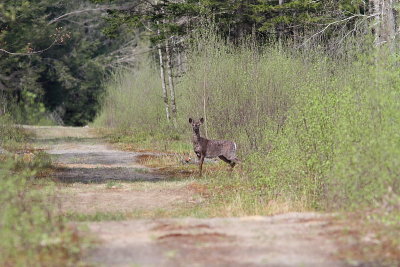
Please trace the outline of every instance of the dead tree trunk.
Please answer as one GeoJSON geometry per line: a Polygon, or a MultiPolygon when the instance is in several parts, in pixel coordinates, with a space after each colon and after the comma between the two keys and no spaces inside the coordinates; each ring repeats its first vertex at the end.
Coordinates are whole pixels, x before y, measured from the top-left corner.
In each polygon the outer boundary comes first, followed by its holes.
{"type": "Polygon", "coordinates": [[[175,94],[175,90],[173,78],[172,65],[171,54],[170,43],[168,39],[165,41],[166,49],[167,69],[168,80],[170,92],[171,110],[172,115],[174,122],[176,122],[177,110],[176,105],[175,94]]]}

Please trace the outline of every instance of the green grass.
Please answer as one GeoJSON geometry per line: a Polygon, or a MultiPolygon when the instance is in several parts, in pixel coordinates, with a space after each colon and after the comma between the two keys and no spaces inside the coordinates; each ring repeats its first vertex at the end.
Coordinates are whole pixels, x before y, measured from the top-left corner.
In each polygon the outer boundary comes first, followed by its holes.
{"type": "Polygon", "coordinates": [[[46,177],[51,165],[51,161],[49,155],[41,151],[36,151],[26,143],[28,135],[19,128],[14,126],[11,119],[4,117],[0,117],[1,123],[0,140],[3,147],[7,149],[9,153],[1,155],[0,164],[0,266],[15,266],[38,265],[50,266],[63,265],[74,265],[78,263],[83,250],[89,243],[82,238],[77,228],[67,225],[64,220],[59,218],[54,193],[54,184],[48,179],[39,177],[46,177]]]}
{"type": "Polygon", "coordinates": [[[158,209],[145,210],[140,209],[131,211],[123,212],[104,212],[98,211],[94,213],[85,213],[69,212],[62,215],[67,221],[76,222],[89,222],[112,221],[122,221],[132,219],[151,219],[168,218],[185,217],[188,215],[193,214],[194,209],[182,208],[170,210],[160,208],[158,209]]]}
{"type": "Polygon", "coordinates": [[[14,151],[24,149],[29,136],[27,132],[20,127],[14,125],[14,122],[9,114],[4,115],[0,116],[0,147],[9,151],[14,152],[14,151]]]}
{"type": "Polygon", "coordinates": [[[120,188],[122,185],[121,184],[114,180],[111,180],[107,181],[107,182],[105,186],[107,189],[120,188]]]}
{"type": "Polygon", "coordinates": [[[66,219],[66,220],[76,222],[87,222],[106,221],[119,221],[126,220],[128,216],[127,217],[126,213],[120,212],[113,213],[109,212],[97,212],[93,214],[77,213],[69,213],[61,215],[66,219]]]}

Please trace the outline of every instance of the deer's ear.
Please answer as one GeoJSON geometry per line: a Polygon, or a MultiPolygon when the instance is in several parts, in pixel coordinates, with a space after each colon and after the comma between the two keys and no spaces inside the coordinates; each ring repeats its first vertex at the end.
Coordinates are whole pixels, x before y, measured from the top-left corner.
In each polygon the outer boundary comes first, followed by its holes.
{"type": "Polygon", "coordinates": [[[203,123],[204,123],[204,118],[200,118],[200,122],[203,123]]]}
{"type": "Polygon", "coordinates": [[[192,118],[189,118],[189,123],[192,123],[193,122],[192,118]]]}

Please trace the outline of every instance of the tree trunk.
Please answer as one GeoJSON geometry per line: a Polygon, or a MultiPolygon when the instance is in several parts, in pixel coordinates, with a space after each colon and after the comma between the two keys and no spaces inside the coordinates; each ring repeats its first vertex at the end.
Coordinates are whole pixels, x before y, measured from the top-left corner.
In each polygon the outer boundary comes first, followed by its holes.
{"type": "Polygon", "coordinates": [[[373,0],[373,11],[376,16],[374,29],[375,35],[375,42],[377,46],[386,43],[392,45],[396,32],[395,14],[394,5],[397,0],[373,0]]]}
{"type": "Polygon", "coordinates": [[[203,117],[205,121],[204,127],[205,131],[205,135],[207,139],[208,137],[208,121],[206,109],[207,104],[206,97],[206,90],[207,86],[206,75],[206,65],[204,65],[203,80],[203,117]]]}
{"type": "MultiPolygon", "coordinates": [[[[169,105],[168,100],[168,95],[165,80],[165,76],[164,63],[162,51],[161,46],[160,44],[157,44],[157,48],[159,56],[160,71],[161,85],[162,85],[163,99],[165,107],[167,121],[170,121],[169,105]]],[[[158,28],[157,30],[157,34],[159,37],[160,33],[160,31],[158,28]]],[[[157,26],[159,23],[160,22],[157,22],[157,26]]]]}
{"type": "Polygon", "coordinates": [[[166,49],[167,69],[168,81],[170,90],[171,110],[174,123],[176,123],[177,112],[175,96],[175,89],[173,80],[172,65],[171,56],[170,43],[168,39],[165,41],[166,49]]]}
{"type": "Polygon", "coordinates": [[[1,90],[0,97],[0,116],[5,114],[7,109],[7,102],[6,93],[5,95],[4,90],[1,90]]]}
{"type": "MultiPolygon", "coordinates": [[[[284,28],[284,27],[281,22],[278,26],[278,35],[279,43],[283,42],[282,41],[283,34],[284,28]]],[[[284,4],[284,0],[279,0],[278,4],[280,5],[280,6],[284,4]]],[[[282,11],[279,11],[279,15],[282,16],[282,11]]]]}
{"type": "Polygon", "coordinates": [[[183,68],[182,63],[183,65],[182,56],[182,52],[179,48],[177,52],[176,51],[177,56],[177,60],[178,72],[178,76],[180,76],[183,72],[183,68]]]}
{"type": "MultiPolygon", "coordinates": [[[[160,73],[161,82],[163,97],[163,101],[165,106],[166,116],[168,122],[170,121],[170,117],[168,95],[165,80],[165,72],[163,55],[161,45],[159,42],[157,45],[158,55],[159,55],[160,73]]],[[[156,22],[157,26],[157,35],[159,38],[161,34],[159,24],[161,23],[158,21],[156,22]]],[[[155,5],[159,4],[158,3],[158,0],[155,0],[155,5]]]]}

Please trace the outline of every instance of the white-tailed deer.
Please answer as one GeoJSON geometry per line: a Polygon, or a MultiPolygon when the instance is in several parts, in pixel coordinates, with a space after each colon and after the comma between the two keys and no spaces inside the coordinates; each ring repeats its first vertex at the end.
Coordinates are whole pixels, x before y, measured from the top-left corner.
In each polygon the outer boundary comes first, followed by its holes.
{"type": "Polygon", "coordinates": [[[213,158],[218,157],[222,160],[230,165],[232,169],[239,161],[236,155],[236,149],[237,147],[235,143],[231,141],[221,140],[211,140],[204,138],[200,136],[200,125],[204,123],[204,119],[202,117],[199,121],[195,121],[191,118],[189,118],[189,122],[192,126],[193,130],[193,136],[192,140],[195,152],[199,160],[199,168],[200,176],[202,176],[202,166],[205,158],[213,158]]]}

